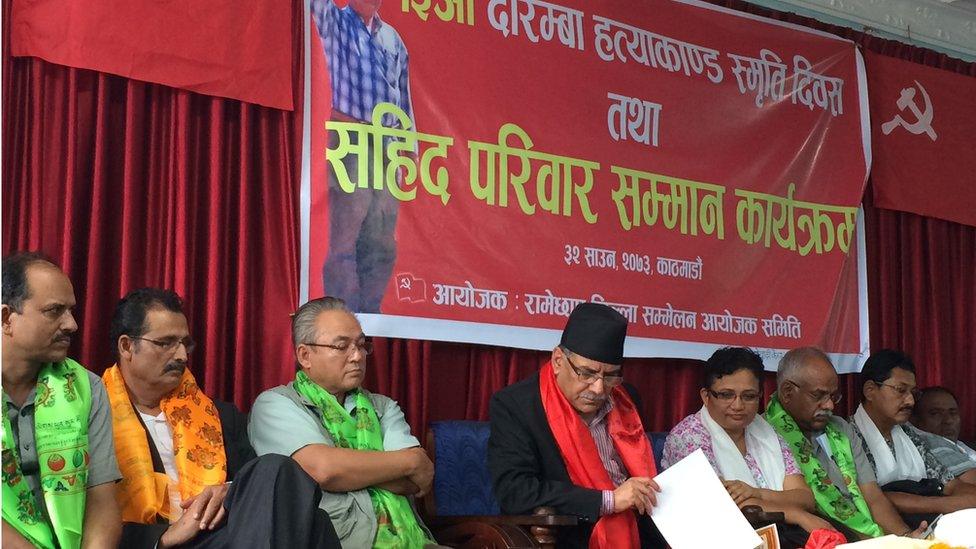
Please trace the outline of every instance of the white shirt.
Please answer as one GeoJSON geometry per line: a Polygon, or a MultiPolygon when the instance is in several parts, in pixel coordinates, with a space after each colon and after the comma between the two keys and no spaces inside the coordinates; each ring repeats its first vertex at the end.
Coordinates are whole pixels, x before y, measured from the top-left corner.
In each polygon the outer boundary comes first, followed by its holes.
{"type": "Polygon", "coordinates": [[[175,459],[173,445],[173,435],[165,415],[162,411],[156,416],[144,413],[140,411],[139,414],[149,433],[161,459],[165,471],[170,480],[168,493],[172,515],[171,522],[175,522],[182,513],[181,504],[181,498],[179,490],[179,479],[175,464],[175,459]]]}
{"type": "Polygon", "coordinates": [[[973,461],[976,461],[976,451],[969,447],[961,441],[956,440],[955,444],[973,461]]]}

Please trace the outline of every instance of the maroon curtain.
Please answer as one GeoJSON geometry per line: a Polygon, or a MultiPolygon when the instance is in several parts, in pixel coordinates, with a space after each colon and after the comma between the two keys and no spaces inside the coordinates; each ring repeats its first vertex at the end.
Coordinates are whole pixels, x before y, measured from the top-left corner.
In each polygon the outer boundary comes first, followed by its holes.
{"type": "MultiPolygon", "coordinates": [[[[297,260],[295,114],[201,95],[94,72],[53,65],[34,58],[9,58],[9,0],[4,1],[3,49],[3,252],[38,248],[59,261],[74,283],[80,329],[70,353],[98,373],[113,362],[107,324],[117,300],[127,291],[144,286],[170,287],[184,296],[193,335],[200,342],[190,365],[206,392],[247,408],[257,392],[280,381],[283,372],[294,372],[288,341],[288,319],[297,297],[297,260]]],[[[300,41],[296,36],[294,59],[300,59],[300,41]]]]}
{"type": "MultiPolygon", "coordinates": [[[[259,391],[287,380],[293,373],[288,337],[288,315],[296,306],[298,272],[297,159],[296,113],[273,110],[26,59],[8,58],[9,0],[4,0],[3,137],[3,254],[19,249],[41,249],[61,261],[75,285],[81,329],[71,353],[97,372],[112,362],[106,322],[118,298],[132,288],[147,285],[170,286],[186,297],[191,330],[201,344],[191,366],[208,393],[235,402],[246,411],[259,391]]],[[[921,385],[944,384],[956,391],[965,409],[963,437],[976,438],[976,352],[972,346],[976,327],[976,228],[867,206],[869,280],[872,345],[901,347],[916,357],[921,385]]],[[[421,436],[428,421],[443,419],[486,419],[491,393],[530,374],[548,359],[547,353],[425,341],[380,340],[367,377],[367,386],[399,400],[415,433],[421,436]]],[[[626,361],[626,377],[642,395],[649,430],[666,430],[699,406],[700,361],[647,359],[626,361]]],[[[847,36],[869,50],[975,75],[976,66],[926,50],[730,0],[719,4],[847,36]]],[[[849,413],[856,401],[856,376],[842,376],[845,398],[839,412],[849,413]]],[[[295,30],[295,60],[300,60],[300,30],[295,30]]],[[[767,395],[773,388],[771,375],[766,380],[767,395]]]]}

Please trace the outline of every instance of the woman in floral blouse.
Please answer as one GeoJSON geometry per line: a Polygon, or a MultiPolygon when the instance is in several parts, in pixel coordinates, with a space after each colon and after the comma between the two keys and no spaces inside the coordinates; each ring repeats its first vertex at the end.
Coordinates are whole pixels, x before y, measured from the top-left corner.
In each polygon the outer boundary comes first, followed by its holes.
{"type": "Polygon", "coordinates": [[[802,546],[806,533],[821,528],[834,529],[827,521],[813,514],[815,507],[814,498],[787,444],[758,413],[762,402],[761,380],[763,373],[762,359],[750,349],[728,347],[717,351],[706,361],[704,382],[700,393],[703,405],[699,411],[686,417],[672,429],[665,443],[662,464],[665,469],[700,448],[738,506],[756,505],[768,512],[783,511],[786,522],[800,527],[806,532],[800,532],[796,543],[802,546]]]}

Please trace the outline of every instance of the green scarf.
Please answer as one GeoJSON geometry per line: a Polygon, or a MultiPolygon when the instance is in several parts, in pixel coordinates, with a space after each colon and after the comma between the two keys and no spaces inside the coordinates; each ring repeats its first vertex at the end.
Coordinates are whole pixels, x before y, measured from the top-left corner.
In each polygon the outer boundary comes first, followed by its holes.
{"type": "Polygon", "coordinates": [[[89,417],[92,403],[90,381],[86,370],[76,362],[67,358],[60,363],[43,365],[38,374],[34,413],[35,439],[38,456],[42,491],[49,521],[35,500],[34,494],[22,473],[18,449],[7,413],[3,411],[3,432],[2,441],[3,519],[37,547],[71,549],[80,548],[84,518],[89,461],[88,442],[89,417]]]}
{"type": "MultiPolygon", "coordinates": [[[[361,450],[383,451],[383,441],[379,420],[371,401],[365,393],[358,389],[347,394],[346,398],[355,398],[356,417],[351,416],[332,394],[310,380],[306,374],[300,371],[295,376],[294,389],[313,403],[322,413],[324,426],[332,437],[337,447],[361,450]]],[[[406,498],[383,489],[370,487],[368,490],[377,519],[378,529],[373,545],[375,549],[398,548],[418,548],[433,542],[419,525],[410,504],[406,498]]]]}
{"type": "Polygon", "coordinates": [[[813,490],[818,509],[828,516],[842,523],[850,529],[871,537],[878,537],[884,534],[879,525],[875,523],[869,508],[858,487],[856,480],[857,476],[850,442],[844,433],[828,421],[825,431],[832,456],[842,474],[850,495],[849,501],[830,480],[819,460],[814,456],[812,444],[799,427],[792,416],[787,413],[778,399],[778,395],[774,393],[765,412],[765,418],[787,442],[795,457],[807,483],[813,490]]]}

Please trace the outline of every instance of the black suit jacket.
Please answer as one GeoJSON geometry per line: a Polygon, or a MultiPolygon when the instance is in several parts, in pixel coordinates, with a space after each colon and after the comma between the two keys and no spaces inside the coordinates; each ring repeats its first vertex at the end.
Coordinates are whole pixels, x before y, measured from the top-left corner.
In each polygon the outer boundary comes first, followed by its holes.
{"type": "MultiPolygon", "coordinates": [[[[247,436],[247,417],[230,403],[214,400],[221,426],[228,471],[227,478],[231,481],[245,464],[256,456],[247,436]]],[[[156,524],[143,524],[127,522],[123,524],[123,531],[119,546],[125,548],[141,548],[152,549],[168,527],[168,523],[161,516],[156,524]]],[[[165,473],[161,458],[147,430],[146,435],[155,472],[165,473]]]]}
{"type": "Polygon", "coordinates": [[[488,444],[488,466],[493,482],[494,493],[504,514],[530,514],[538,506],[554,507],[558,514],[574,515],[582,519],[579,527],[560,530],[559,547],[585,547],[594,523],[598,520],[602,499],[602,491],[578,486],[572,483],[541,404],[538,374],[498,391],[491,399],[489,412],[491,428],[488,444]]]}

